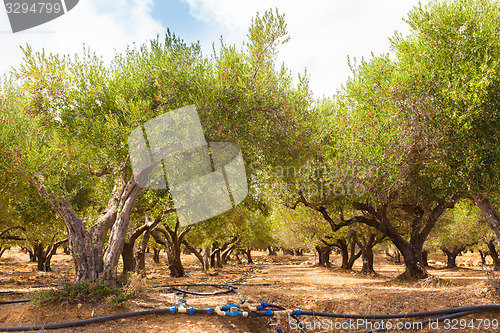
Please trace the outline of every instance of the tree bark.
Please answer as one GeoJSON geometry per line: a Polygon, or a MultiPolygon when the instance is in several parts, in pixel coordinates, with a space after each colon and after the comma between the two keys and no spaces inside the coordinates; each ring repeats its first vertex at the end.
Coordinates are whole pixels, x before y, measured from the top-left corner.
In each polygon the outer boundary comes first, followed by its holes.
{"type": "Polygon", "coordinates": [[[446,247],[440,247],[440,248],[447,256],[447,268],[455,268],[457,267],[456,262],[456,258],[458,254],[465,250],[466,246],[464,244],[463,246],[450,248],[446,247]]]}
{"type": "Polygon", "coordinates": [[[472,197],[475,203],[479,208],[484,216],[486,221],[490,227],[493,231],[496,237],[497,245],[500,246],[500,216],[497,211],[495,207],[488,198],[481,194],[473,194],[472,197]]]}
{"type": "Polygon", "coordinates": [[[386,235],[393,243],[403,255],[405,264],[405,272],[399,276],[400,279],[422,279],[426,278],[430,275],[425,268],[422,253],[424,243],[440,216],[449,208],[453,208],[459,197],[454,195],[449,202],[440,202],[425,216],[424,211],[421,207],[410,205],[398,205],[412,217],[409,241],[405,240],[395,227],[389,220],[387,216],[388,205],[382,205],[376,208],[366,204],[358,203],[354,206],[360,210],[368,213],[372,217],[362,216],[358,216],[353,219],[357,222],[364,223],[376,229],[386,235]]]}
{"type": "Polygon", "coordinates": [[[134,271],[139,274],[144,275],[145,271],[145,255],[148,245],[149,240],[151,235],[151,231],[147,230],[142,236],[141,245],[140,245],[138,250],[135,254],[136,263],[134,271]]]}
{"type": "Polygon", "coordinates": [[[153,261],[155,264],[159,264],[160,262],[160,250],[161,249],[153,248],[153,261]]]}
{"type": "Polygon", "coordinates": [[[331,246],[325,245],[321,246],[316,244],[315,248],[318,253],[318,266],[330,267],[330,255],[332,250],[331,246]]]}
{"type": "Polygon", "coordinates": [[[497,251],[495,247],[494,241],[493,240],[488,243],[488,245],[489,253],[492,258],[495,272],[500,270],[500,259],[497,251]]]}
{"type": "Polygon", "coordinates": [[[58,247],[67,241],[67,239],[53,243],[44,248],[43,244],[36,240],[33,247],[33,255],[37,263],[37,267],[38,271],[49,272],[51,271],[51,260],[53,256],[56,252],[58,247]]]}
{"type": "MultiPolygon", "coordinates": [[[[136,228],[131,232],[127,240],[124,241],[124,246],[122,251],[123,269],[123,273],[125,273],[136,270],[137,263],[136,260],[136,240],[144,233],[154,228],[158,225],[161,220],[161,215],[158,215],[152,222],[148,215],[146,215],[145,222],[144,224],[136,228]]],[[[162,213],[175,211],[173,209],[172,210],[168,210],[162,213]]]]}
{"type": "Polygon", "coordinates": [[[165,229],[159,228],[154,229],[151,234],[157,243],[165,246],[168,260],[168,264],[170,272],[170,276],[175,277],[181,277],[185,276],[185,271],[181,259],[181,247],[182,241],[187,233],[191,229],[191,225],[181,231],[179,230],[180,224],[178,219],[176,219],[176,223],[173,231],[167,224],[164,224],[165,229]]]}
{"type": "Polygon", "coordinates": [[[277,255],[276,250],[274,247],[270,246],[269,245],[267,249],[268,251],[268,255],[271,256],[275,256],[277,255]]]}
{"type": "Polygon", "coordinates": [[[105,211],[101,215],[91,229],[87,230],[69,201],[59,198],[55,193],[49,193],[43,182],[43,177],[39,174],[27,180],[36,187],[41,197],[45,199],[47,203],[53,207],[66,226],[68,237],[68,246],[73,257],[75,272],[74,283],[84,282],[104,281],[111,285],[116,285],[115,271],[119,257],[123,249],[125,237],[128,227],[131,211],[141,190],[132,176],[126,185],[123,177],[117,177],[111,196],[105,211]],[[105,254],[103,250],[107,232],[111,226],[111,230],[105,254]]]}

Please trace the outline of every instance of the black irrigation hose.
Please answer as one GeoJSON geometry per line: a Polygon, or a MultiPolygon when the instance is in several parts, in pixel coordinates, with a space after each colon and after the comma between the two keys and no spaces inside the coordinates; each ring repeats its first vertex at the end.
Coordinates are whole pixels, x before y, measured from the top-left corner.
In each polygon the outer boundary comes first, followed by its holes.
{"type": "Polygon", "coordinates": [[[0,332],[30,331],[31,330],[56,329],[82,326],[94,323],[97,323],[140,315],[157,314],[170,313],[171,309],[169,308],[162,308],[158,309],[153,309],[136,311],[121,313],[105,316],[75,321],[59,323],[51,324],[38,325],[28,326],[6,327],[0,327],[0,332]]]}
{"type": "Polygon", "coordinates": [[[239,297],[243,305],[246,301],[239,291],[238,292],[237,287],[229,285],[223,284],[185,284],[183,285],[166,285],[156,288],[164,288],[170,291],[176,291],[181,293],[183,298],[186,294],[200,296],[214,296],[226,294],[235,292],[239,297]],[[196,292],[187,290],[187,288],[194,286],[206,286],[219,288],[227,290],[213,292],[196,292]],[[178,286],[186,287],[186,289],[178,288],[178,286]]]}
{"type": "Polygon", "coordinates": [[[14,300],[4,301],[0,301],[0,305],[8,304],[25,303],[30,302],[29,298],[28,300],[14,300]]]}
{"type": "Polygon", "coordinates": [[[479,305],[453,308],[431,311],[400,314],[380,315],[354,314],[346,314],[330,313],[310,311],[300,311],[300,315],[305,315],[322,317],[326,317],[346,319],[395,319],[399,318],[422,317],[434,316],[438,315],[447,314],[459,313],[471,311],[478,312],[497,310],[500,310],[500,304],[489,304],[485,305],[479,305]]]}

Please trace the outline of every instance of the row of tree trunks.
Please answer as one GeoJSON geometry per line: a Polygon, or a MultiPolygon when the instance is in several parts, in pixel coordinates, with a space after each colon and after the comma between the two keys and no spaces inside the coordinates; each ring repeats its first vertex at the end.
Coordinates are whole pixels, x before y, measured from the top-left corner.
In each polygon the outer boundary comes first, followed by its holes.
{"type": "Polygon", "coordinates": [[[276,256],[277,254],[276,248],[272,246],[268,246],[267,251],[268,249],[268,255],[271,256],[276,256]]]}
{"type": "Polygon", "coordinates": [[[204,246],[200,250],[190,245],[187,241],[183,240],[182,243],[191,253],[195,255],[200,263],[203,270],[206,271],[212,268],[220,268],[227,263],[232,253],[234,253],[236,249],[237,245],[237,237],[233,237],[232,239],[220,245],[219,242],[213,242],[210,247],[204,246]]]}

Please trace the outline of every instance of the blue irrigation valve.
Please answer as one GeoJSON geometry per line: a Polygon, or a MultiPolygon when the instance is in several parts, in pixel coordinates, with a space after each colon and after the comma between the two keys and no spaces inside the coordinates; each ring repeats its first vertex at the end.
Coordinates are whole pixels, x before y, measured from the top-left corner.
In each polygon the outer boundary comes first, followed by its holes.
{"type": "Polygon", "coordinates": [[[176,308],[177,307],[174,306],[170,307],[170,312],[171,314],[175,314],[176,312],[176,308]]]}
{"type": "Polygon", "coordinates": [[[195,311],[194,307],[189,307],[189,314],[191,315],[195,313],[195,311]]]}
{"type": "Polygon", "coordinates": [[[266,315],[267,317],[271,317],[273,315],[273,311],[269,309],[267,310],[266,311],[266,315]]]}
{"type": "Polygon", "coordinates": [[[295,315],[300,316],[302,313],[303,312],[299,309],[296,309],[295,311],[295,315]]]}
{"type": "Polygon", "coordinates": [[[208,307],[206,310],[208,314],[212,315],[213,313],[213,308],[212,307],[208,307]]]}
{"type": "Polygon", "coordinates": [[[221,309],[221,310],[225,311],[229,311],[232,307],[239,308],[240,308],[240,305],[229,303],[227,304],[222,306],[221,309]]]}
{"type": "Polygon", "coordinates": [[[226,313],[225,311],[225,316],[235,317],[242,316],[243,316],[243,312],[237,311],[227,311],[226,313]]]}

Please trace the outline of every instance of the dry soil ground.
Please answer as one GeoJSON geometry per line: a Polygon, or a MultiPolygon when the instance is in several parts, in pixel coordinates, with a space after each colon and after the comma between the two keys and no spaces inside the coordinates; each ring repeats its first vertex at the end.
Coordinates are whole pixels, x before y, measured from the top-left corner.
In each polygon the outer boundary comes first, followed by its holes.
{"type": "MultiPolygon", "coordinates": [[[[338,269],[340,257],[332,256],[333,268],[318,267],[310,264],[316,260],[312,253],[299,257],[279,255],[271,258],[262,252],[255,252],[255,265],[229,264],[212,276],[201,271],[193,255],[182,256],[189,277],[173,279],[168,276],[163,253],[160,265],[153,264],[149,255],[147,259],[147,284],[137,282],[129,288],[135,289],[136,295],[125,308],[115,308],[110,301],[99,304],[61,304],[37,305],[32,303],[0,305],[0,326],[15,326],[62,322],[142,309],[169,307],[176,304],[170,292],[146,287],[184,283],[220,283],[238,280],[246,284],[238,287],[239,292],[249,303],[259,303],[263,301],[280,305],[287,308],[342,313],[384,314],[423,311],[470,305],[500,303],[500,298],[492,290],[491,278],[487,276],[487,270],[478,266],[462,267],[455,269],[447,269],[435,264],[428,269],[434,278],[420,282],[400,282],[394,279],[405,268],[387,261],[384,255],[377,255],[375,268],[379,275],[367,276],[359,273],[359,262],[351,273],[338,269]],[[270,284],[262,287],[254,284],[270,284]]],[[[290,323],[288,318],[230,318],[205,315],[166,314],[136,317],[76,328],[55,330],[50,332],[131,332],[275,332],[278,326],[285,332],[300,332],[296,324],[290,323]]],[[[12,291],[25,293],[21,295],[0,294],[3,300],[28,298],[29,294],[40,288],[59,284],[63,281],[71,279],[72,269],[71,258],[63,253],[53,257],[53,273],[37,272],[35,263],[29,263],[26,255],[16,248],[4,254],[0,262],[0,292],[12,291]]],[[[478,328],[481,319],[500,320],[500,311],[464,317],[469,327],[461,330],[459,321],[454,329],[445,329],[442,323],[438,329],[426,327],[422,332],[500,332],[494,329],[478,328]]],[[[240,304],[240,298],[235,294],[220,296],[186,296],[187,305],[198,308],[221,305],[231,302],[240,304]]],[[[334,329],[347,320],[325,321],[318,317],[301,317],[304,325],[317,325],[310,332],[337,332],[356,331],[353,329],[334,329]]],[[[477,263],[478,259],[476,254],[467,254],[458,258],[458,263],[477,263]]],[[[444,262],[445,258],[438,254],[431,254],[430,260],[444,262]]],[[[198,291],[210,292],[215,289],[197,287],[198,291]]],[[[363,325],[377,325],[372,320],[363,325]]]]}

